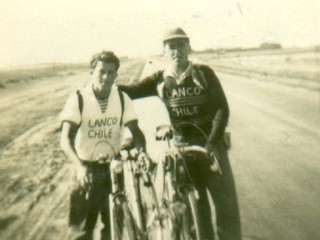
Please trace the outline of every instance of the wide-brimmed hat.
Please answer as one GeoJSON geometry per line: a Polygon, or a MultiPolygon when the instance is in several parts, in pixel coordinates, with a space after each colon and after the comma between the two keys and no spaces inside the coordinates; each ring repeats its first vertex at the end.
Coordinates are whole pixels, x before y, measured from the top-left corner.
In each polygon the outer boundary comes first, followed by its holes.
{"type": "Polygon", "coordinates": [[[163,42],[174,39],[185,39],[189,40],[189,38],[183,29],[178,27],[174,27],[176,28],[171,28],[165,31],[163,37],[163,42]]]}

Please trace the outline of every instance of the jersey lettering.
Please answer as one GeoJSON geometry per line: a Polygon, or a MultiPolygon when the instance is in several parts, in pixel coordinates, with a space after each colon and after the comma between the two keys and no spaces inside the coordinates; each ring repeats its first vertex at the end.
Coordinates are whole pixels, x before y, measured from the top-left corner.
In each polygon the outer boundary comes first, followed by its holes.
{"type": "Polygon", "coordinates": [[[192,116],[193,116],[199,113],[199,109],[198,106],[192,106],[190,107],[182,107],[172,108],[172,110],[175,114],[177,117],[192,116]]]}
{"type": "Polygon", "coordinates": [[[199,96],[201,92],[201,89],[198,87],[190,87],[184,88],[186,87],[180,87],[182,88],[173,89],[172,92],[172,97],[174,98],[190,96],[199,96]]]}
{"type": "Polygon", "coordinates": [[[88,137],[91,139],[108,139],[112,138],[112,128],[108,129],[92,129],[88,131],[88,137]]]}
{"type": "Polygon", "coordinates": [[[89,122],[88,123],[90,128],[101,127],[110,126],[115,125],[118,121],[119,120],[115,117],[111,118],[97,119],[94,121],[89,120],[89,122]]]}
{"type": "Polygon", "coordinates": [[[88,137],[91,139],[108,139],[112,138],[112,132],[113,126],[117,124],[118,120],[118,118],[116,117],[108,117],[110,118],[106,118],[93,120],[90,119],[88,122],[89,129],[88,132],[88,137]],[[111,127],[112,128],[105,128],[107,127],[111,127]]]}

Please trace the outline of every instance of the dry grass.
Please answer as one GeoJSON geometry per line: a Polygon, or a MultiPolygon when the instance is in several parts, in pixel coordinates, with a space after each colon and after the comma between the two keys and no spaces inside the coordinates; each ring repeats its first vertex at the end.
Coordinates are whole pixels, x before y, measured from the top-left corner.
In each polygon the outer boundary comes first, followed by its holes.
{"type": "Polygon", "coordinates": [[[12,84],[17,83],[23,81],[35,80],[36,79],[48,77],[59,76],[73,75],[76,71],[88,69],[87,64],[62,64],[43,64],[26,66],[16,67],[5,69],[0,70],[0,88],[5,88],[8,84],[12,84]]]}
{"type": "Polygon", "coordinates": [[[262,78],[269,81],[277,81],[281,80],[282,83],[298,85],[297,80],[300,82],[302,87],[313,88],[319,89],[320,79],[320,50],[315,48],[313,49],[285,50],[277,50],[244,52],[206,55],[197,56],[201,60],[211,65],[215,69],[220,71],[238,75],[244,75],[250,77],[255,77],[262,78]]]}
{"type": "MultiPolygon", "coordinates": [[[[0,70],[0,88],[6,88],[8,85],[23,82],[27,82],[31,80],[37,80],[41,78],[53,77],[60,76],[60,77],[73,75],[80,71],[90,71],[89,67],[87,63],[81,63],[77,64],[44,64],[25,66],[11,68],[5,69],[0,70]]],[[[141,59],[137,60],[121,59],[121,66],[119,70],[119,77],[118,82],[129,82],[138,80],[142,70],[141,65],[141,59]]]]}

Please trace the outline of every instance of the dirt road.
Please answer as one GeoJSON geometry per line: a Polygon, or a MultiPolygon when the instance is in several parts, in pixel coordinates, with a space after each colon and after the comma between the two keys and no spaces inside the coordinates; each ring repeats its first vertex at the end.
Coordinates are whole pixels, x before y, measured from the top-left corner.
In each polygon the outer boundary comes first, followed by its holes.
{"type": "MultiPolygon", "coordinates": [[[[0,136],[0,180],[1,184],[0,197],[0,239],[5,240],[32,240],[41,239],[45,240],[56,239],[64,239],[66,232],[69,199],[68,186],[70,178],[70,171],[66,160],[59,147],[59,126],[58,115],[70,93],[90,80],[89,69],[75,74],[27,81],[21,81],[15,84],[9,85],[0,90],[0,108],[1,116],[0,125],[1,129],[0,136]]],[[[131,81],[140,76],[144,63],[144,59],[134,61],[127,61],[122,64],[118,79],[120,81],[131,81]]]]}
{"type": "MultiPolygon", "coordinates": [[[[318,162],[320,151],[320,106],[320,97],[318,93],[237,76],[218,73],[230,104],[231,114],[229,129],[232,134],[233,148],[229,151],[238,191],[244,240],[314,240],[320,238],[319,227],[320,210],[317,203],[320,196],[319,178],[320,166],[318,162]]],[[[0,239],[7,240],[40,240],[65,239],[68,208],[68,180],[70,176],[65,157],[61,153],[58,145],[59,127],[57,115],[68,95],[76,85],[84,83],[88,78],[87,72],[61,78],[44,79],[32,85],[27,84],[11,90],[7,89],[1,93],[0,169],[1,190],[0,239]]],[[[124,81],[130,77],[140,75],[143,63],[132,62],[126,64],[119,78],[124,81]]],[[[149,128],[149,139],[153,138],[152,114],[147,114],[149,118],[141,121],[143,126],[149,128]]],[[[145,113],[154,113],[155,106],[142,101],[135,103],[138,108],[143,105],[145,113]]],[[[154,70],[156,63],[154,62],[144,70],[143,76],[154,70]]]]}
{"type": "Polygon", "coordinates": [[[296,88],[255,81],[255,79],[249,79],[227,75],[219,74],[226,92],[231,108],[230,132],[232,132],[233,148],[230,153],[238,190],[242,220],[243,232],[244,239],[274,240],[292,240],[299,239],[314,240],[320,238],[319,223],[320,210],[317,203],[320,196],[319,177],[320,167],[319,163],[320,149],[320,97],[319,93],[296,88]]]}

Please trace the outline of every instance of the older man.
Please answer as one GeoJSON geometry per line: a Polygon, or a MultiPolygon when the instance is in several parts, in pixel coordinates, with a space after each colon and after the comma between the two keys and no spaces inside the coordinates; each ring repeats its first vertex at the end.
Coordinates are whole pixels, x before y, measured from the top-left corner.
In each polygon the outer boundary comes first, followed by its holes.
{"type": "MultiPolygon", "coordinates": [[[[154,95],[158,95],[166,105],[170,118],[173,127],[180,129],[184,139],[189,143],[208,147],[208,149],[213,150],[218,157],[219,163],[223,174],[218,176],[210,170],[210,164],[204,160],[190,161],[188,165],[189,170],[194,180],[200,196],[201,221],[206,230],[204,234],[206,239],[214,239],[211,217],[211,213],[206,191],[208,189],[215,203],[216,213],[217,230],[220,240],[236,240],[241,239],[240,218],[234,181],[232,172],[228,157],[227,150],[223,138],[226,126],[228,122],[229,112],[228,104],[220,82],[211,68],[205,65],[201,65],[193,64],[189,59],[189,55],[191,51],[190,40],[184,30],[180,28],[174,28],[166,31],[164,35],[163,42],[164,54],[170,63],[166,69],[157,72],[149,76],[137,83],[119,86],[119,88],[127,93],[131,98],[135,99],[154,95]],[[182,122],[191,124],[181,125],[182,122]],[[203,137],[204,132],[207,137],[203,137]]],[[[161,128],[157,134],[159,138],[163,138],[169,134],[170,128],[161,128]]]]}

